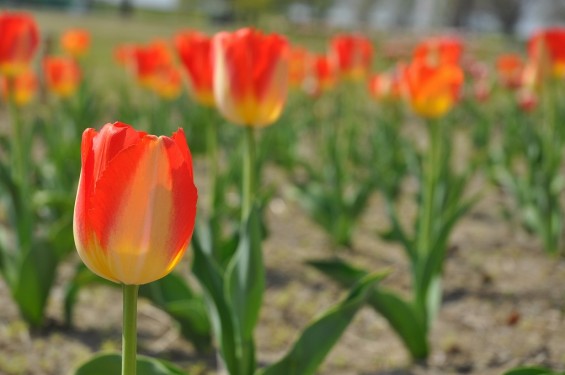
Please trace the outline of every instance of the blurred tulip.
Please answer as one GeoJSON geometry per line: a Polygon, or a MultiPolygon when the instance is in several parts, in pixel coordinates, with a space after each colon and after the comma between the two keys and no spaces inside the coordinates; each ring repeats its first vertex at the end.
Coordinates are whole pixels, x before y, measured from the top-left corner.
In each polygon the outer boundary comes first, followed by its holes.
{"type": "Polygon", "coordinates": [[[10,78],[0,76],[0,93],[2,98],[7,101],[11,100],[17,106],[24,106],[31,102],[35,95],[36,95],[38,84],[37,78],[34,72],[30,70],[27,70],[19,74],[10,78]]]}
{"type": "Polygon", "coordinates": [[[140,85],[151,90],[153,87],[153,81],[155,76],[159,71],[160,69],[167,68],[172,64],[173,59],[167,43],[161,40],[157,40],[148,44],[135,47],[132,54],[132,60],[133,70],[140,85]]]}
{"type": "Polygon", "coordinates": [[[538,103],[537,95],[534,91],[526,87],[516,92],[516,99],[519,107],[522,111],[527,112],[531,112],[537,107],[538,103]]]}
{"type": "Polygon", "coordinates": [[[115,47],[113,51],[113,55],[115,62],[119,65],[127,68],[132,66],[134,62],[134,58],[135,54],[136,46],[131,44],[120,44],[115,47]]]}
{"type": "Polygon", "coordinates": [[[505,54],[498,57],[496,61],[496,68],[499,80],[502,85],[507,88],[511,89],[515,89],[521,86],[522,82],[522,77],[524,66],[524,64],[520,56],[515,54],[505,54]]]}
{"type": "Polygon", "coordinates": [[[28,69],[28,65],[33,57],[39,45],[39,32],[34,18],[26,13],[12,12],[0,12],[0,74],[10,76],[14,76],[20,74],[28,69]]]}
{"type": "Polygon", "coordinates": [[[491,91],[491,87],[489,82],[488,79],[481,79],[474,82],[472,87],[473,91],[473,98],[479,102],[483,102],[487,101],[490,97],[491,91]]]}
{"type": "Polygon", "coordinates": [[[181,73],[178,68],[173,66],[169,66],[160,69],[155,75],[153,79],[153,84],[152,88],[161,98],[169,100],[173,100],[179,97],[182,91],[182,78],[181,73]]]}
{"type": "Polygon", "coordinates": [[[412,108],[419,115],[426,118],[437,118],[442,116],[450,110],[459,98],[459,94],[464,78],[462,70],[458,65],[451,64],[433,65],[427,64],[425,60],[415,60],[405,70],[402,78],[404,87],[412,108]]]}
{"type": "Polygon", "coordinates": [[[62,48],[64,52],[77,59],[81,58],[86,55],[90,47],[90,34],[88,31],[81,29],[72,29],[65,32],[62,36],[60,42],[62,48]]]}
{"type": "Polygon", "coordinates": [[[197,191],[193,179],[192,159],[182,128],[169,137],[150,135],[137,131],[128,125],[117,122],[104,125],[100,133],[93,129],[85,130],[82,140],[82,166],[74,213],[74,234],[76,247],[80,256],[89,269],[103,278],[128,285],[140,285],[154,281],[167,275],[181,259],[190,241],[196,216],[197,191]]]}
{"type": "Polygon", "coordinates": [[[372,61],[373,51],[373,47],[371,41],[367,38],[363,36],[354,34],[344,34],[335,36],[331,41],[330,48],[330,55],[335,61],[339,72],[342,77],[349,80],[359,81],[366,77],[370,70],[372,61]]]}
{"type": "Polygon", "coordinates": [[[190,92],[194,99],[199,103],[206,106],[214,106],[213,79],[212,39],[206,35],[196,31],[187,31],[177,34],[174,40],[174,44],[177,52],[188,76],[190,92]]]}
{"type": "Polygon", "coordinates": [[[539,76],[552,75],[558,78],[565,78],[565,27],[556,27],[543,30],[534,34],[529,40],[528,45],[528,54],[534,70],[538,70],[537,74],[532,75],[539,76]]]}
{"type": "Polygon", "coordinates": [[[49,56],[44,58],[43,65],[45,80],[48,90],[60,97],[65,98],[74,94],[77,90],[81,81],[81,74],[80,69],[75,60],[69,57],[51,57],[49,56]]]}
{"type": "Polygon", "coordinates": [[[219,110],[227,119],[237,124],[258,127],[270,125],[277,120],[281,113],[287,97],[288,73],[288,44],[285,38],[277,34],[267,35],[258,30],[247,28],[243,28],[232,33],[224,32],[216,34],[213,39],[214,69],[214,95],[219,110]]]}
{"type": "Polygon", "coordinates": [[[428,65],[459,64],[463,50],[463,43],[459,38],[447,36],[443,36],[441,37],[437,37],[429,38],[418,44],[414,50],[413,56],[413,60],[424,59],[428,65]]]}
{"type": "Polygon", "coordinates": [[[400,81],[397,74],[393,73],[382,73],[374,75],[369,79],[368,89],[372,97],[378,102],[393,100],[397,100],[401,98],[401,88],[400,81]]]}
{"type": "Polygon", "coordinates": [[[289,84],[291,88],[300,88],[303,84],[306,77],[310,58],[310,53],[305,48],[299,47],[294,47],[290,49],[289,60],[289,84]]]}
{"type": "Polygon", "coordinates": [[[334,60],[325,55],[318,55],[311,57],[307,73],[307,76],[304,82],[304,88],[307,93],[313,96],[317,96],[324,92],[331,90],[334,87],[336,79],[336,70],[334,60]]]}

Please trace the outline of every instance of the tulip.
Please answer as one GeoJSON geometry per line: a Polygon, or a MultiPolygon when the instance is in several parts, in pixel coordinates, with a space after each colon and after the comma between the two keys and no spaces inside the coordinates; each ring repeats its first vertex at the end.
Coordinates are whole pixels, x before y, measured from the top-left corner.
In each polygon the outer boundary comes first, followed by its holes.
{"type": "Polygon", "coordinates": [[[413,55],[413,60],[421,59],[425,59],[428,65],[459,64],[463,50],[463,44],[459,38],[443,36],[443,37],[428,38],[416,46],[413,55]]]}
{"type": "Polygon", "coordinates": [[[165,41],[157,40],[147,45],[138,46],[133,50],[132,58],[133,70],[140,85],[148,89],[152,89],[155,76],[159,71],[161,69],[169,67],[172,63],[172,55],[165,41]]]}
{"type": "Polygon", "coordinates": [[[293,88],[297,88],[301,87],[306,77],[310,58],[310,53],[305,48],[299,47],[291,48],[289,56],[289,85],[293,88]]]}
{"type": "Polygon", "coordinates": [[[79,66],[72,58],[62,57],[46,57],[43,62],[44,74],[47,88],[56,95],[62,98],[68,97],[74,94],[77,90],[80,84],[81,78],[81,74],[79,66]]]}
{"type": "Polygon", "coordinates": [[[106,279],[128,285],[141,285],[160,279],[169,273],[181,259],[191,238],[196,214],[197,191],[193,181],[192,159],[182,128],[169,137],[158,137],[137,131],[128,125],[117,122],[104,125],[100,133],[93,129],[84,130],[82,141],[82,166],[74,213],[74,235],[76,247],[81,258],[91,271],[106,279]]]}
{"type": "Polygon", "coordinates": [[[322,93],[330,90],[335,86],[336,76],[336,68],[332,59],[325,55],[319,55],[311,57],[306,78],[304,82],[304,88],[307,93],[313,96],[318,96],[322,93]]]}
{"type": "Polygon", "coordinates": [[[65,32],[62,36],[60,40],[61,47],[66,53],[75,58],[80,58],[84,56],[88,51],[90,47],[90,35],[88,31],[81,29],[72,29],[65,32]]]}
{"type": "Polygon", "coordinates": [[[382,73],[374,75],[370,78],[368,86],[371,96],[378,102],[396,100],[401,97],[401,91],[400,82],[398,76],[394,73],[382,73]]]}
{"type": "Polygon", "coordinates": [[[463,74],[462,70],[458,65],[450,64],[444,64],[437,66],[429,65],[423,60],[415,60],[405,70],[403,76],[403,84],[413,110],[419,115],[426,118],[439,118],[448,112],[458,100],[461,87],[463,83],[463,74]]]}
{"type": "Polygon", "coordinates": [[[496,61],[496,68],[499,80],[504,87],[511,89],[515,89],[521,86],[522,82],[522,77],[524,66],[524,64],[520,56],[513,54],[505,54],[498,57],[496,61]]]}
{"type": "Polygon", "coordinates": [[[367,75],[371,67],[373,51],[373,47],[370,40],[360,35],[348,34],[336,35],[331,41],[330,48],[330,55],[334,60],[341,76],[347,80],[360,81],[367,75]]]}
{"type": "Polygon", "coordinates": [[[186,71],[188,78],[190,92],[196,102],[206,106],[214,106],[213,81],[212,39],[205,35],[196,31],[187,31],[177,34],[174,40],[174,44],[178,55],[186,71]]]}
{"type": "Polygon", "coordinates": [[[565,28],[561,27],[556,27],[543,30],[535,34],[529,39],[528,46],[528,54],[532,63],[541,75],[551,74],[555,77],[560,79],[565,78],[565,28]]]}
{"type": "Polygon", "coordinates": [[[126,68],[131,67],[133,68],[136,46],[129,44],[119,44],[114,48],[113,53],[114,61],[119,65],[126,68]]]}
{"type": "Polygon", "coordinates": [[[27,70],[28,66],[38,47],[39,43],[39,32],[33,17],[25,13],[11,12],[0,12],[0,74],[10,76],[15,76],[27,70]]]}
{"type": "Polygon", "coordinates": [[[213,39],[214,69],[214,92],[216,103],[220,112],[229,120],[237,124],[254,127],[263,127],[271,124],[279,118],[285,103],[287,95],[288,75],[288,44],[285,38],[277,34],[266,35],[256,29],[244,28],[231,33],[221,32],[215,35],[213,39]]]}
{"type": "Polygon", "coordinates": [[[168,66],[160,69],[155,75],[153,79],[153,83],[152,87],[154,91],[162,98],[167,100],[171,100],[175,99],[179,97],[182,91],[182,79],[181,72],[176,67],[172,66],[168,66]]]}
{"type": "Polygon", "coordinates": [[[24,106],[31,102],[37,91],[38,83],[37,78],[34,72],[30,70],[27,70],[9,79],[5,77],[0,77],[0,95],[7,101],[11,100],[18,107],[24,106]]]}

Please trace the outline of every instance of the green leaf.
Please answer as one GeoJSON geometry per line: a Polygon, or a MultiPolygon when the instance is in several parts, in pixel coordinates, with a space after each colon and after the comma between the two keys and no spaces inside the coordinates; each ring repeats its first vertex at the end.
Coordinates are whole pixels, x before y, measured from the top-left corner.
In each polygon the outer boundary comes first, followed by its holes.
{"type": "Polygon", "coordinates": [[[516,368],[504,373],[504,375],[560,375],[548,369],[539,367],[522,367],[520,368],[516,368]]]}
{"type": "Polygon", "coordinates": [[[262,298],[265,286],[265,273],[262,256],[261,241],[262,240],[260,219],[257,207],[253,207],[251,211],[248,219],[243,228],[238,248],[226,271],[225,281],[226,283],[225,288],[226,298],[232,308],[235,315],[236,326],[239,330],[240,334],[243,339],[247,339],[251,338],[255,326],[257,322],[262,301],[262,298]]]}
{"type": "Polygon", "coordinates": [[[307,327],[302,333],[288,354],[276,363],[264,369],[258,371],[258,375],[313,375],[317,369],[353,319],[358,310],[364,305],[372,287],[384,277],[384,273],[367,275],[352,289],[346,299],[331,308],[307,327]]]}
{"type": "MultiPolygon", "coordinates": [[[[80,365],[73,373],[75,375],[90,375],[113,374],[121,374],[121,355],[116,353],[117,354],[101,354],[97,355],[80,365]]],[[[169,362],[139,355],[137,357],[137,375],[186,375],[186,373],[169,362]]]]}
{"type": "MultiPolygon", "coordinates": [[[[379,313],[386,319],[394,330],[400,337],[406,347],[414,359],[421,359],[427,357],[429,350],[425,325],[420,319],[412,304],[405,301],[395,294],[378,285],[373,289],[368,298],[368,303],[379,313]]],[[[333,260],[311,261],[307,264],[309,264],[333,279],[344,287],[348,288],[355,284],[355,282],[366,275],[366,271],[355,267],[338,259],[333,260]]]]}

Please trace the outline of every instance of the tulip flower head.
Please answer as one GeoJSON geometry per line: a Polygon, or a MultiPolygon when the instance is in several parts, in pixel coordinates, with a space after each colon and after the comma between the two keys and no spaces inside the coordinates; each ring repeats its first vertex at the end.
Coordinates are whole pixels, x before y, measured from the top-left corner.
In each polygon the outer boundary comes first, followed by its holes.
{"type": "Polygon", "coordinates": [[[190,92],[196,102],[206,106],[214,106],[213,81],[212,39],[206,35],[196,31],[187,31],[177,34],[174,40],[174,44],[178,55],[187,74],[188,78],[190,92]]]}
{"type": "Polygon", "coordinates": [[[196,212],[197,192],[193,179],[192,159],[182,128],[169,137],[151,135],[137,131],[128,125],[117,122],[113,124],[106,124],[99,132],[93,129],[84,130],[82,141],[82,166],[74,213],[74,236],[78,254],[90,270],[108,280],[129,285],[140,285],[154,281],[167,275],[181,259],[189,243],[193,231],[196,212]]]}
{"type": "Polygon", "coordinates": [[[463,50],[463,44],[461,40],[455,37],[444,36],[440,37],[429,38],[418,44],[414,50],[413,57],[414,60],[425,59],[428,65],[459,64],[463,50]]]}
{"type": "Polygon", "coordinates": [[[0,75],[0,96],[6,101],[11,100],[16,106],[21,107],[30,103],[36,94],[38,86],[37,78],[34,72],[30,70],[27,70],[9,79],[0,75]]]}
{"type": "Polygon", "coordinates": [[[39,32],[34,18],[26,13],[10,12],[0,12],[0,75],[15,76],[27,70],[30,62],[38,48],[39,42],[39,32]]]}
{"type": "Polygon", "coordinates": [[[305,48],[299,47],[291,48],[289,56],[289,81],[290,87],[295,88],[300,88],[302,85],[307,75],[309,62],[310,58],[310,53],[305,48]]]}
{"type": "Polygon", "coordinates": [[[214,71],[214,93],[217,106],[220,112],[229,120],[240,125],[259,127],[270,125],[279,118],[286,101],[288,81],[288,53],[289,47],[285,38],[277,34],[264,34],[260,31],[249,28],[243,28],[232,33],[222,32],[215,35],[213,39],[214,71]]]}
{"type": "Polygon", "coordinates": [[[496,68],[499,80],[502,85],[507,88],[511,89],[515,89],[521,86],[522,82],[522,77],[524,66],[524,64],[520,56],[513,54],[505,54],[498,57],[496,61],[496,68]]]}
{"type": "Polygon", "coordinates": [[[317,96],[332,89],[335,85],[336,77],[337,74],[334,60],[325,55],[317,55],[311,57],[309,66],[304,83],[304,90],[310,95],[317,96]]]}
{"type": "Polygon", "coordinates": [[[373,76],[369,79],[368,88],[371,95],[377,102],[389,101],[393,101],[397,100],[401,98],[401,86],[399,78],[395,71],[391,73],[385,73],[377,74],[373,76]]]}
{"type": "Polygon", "coordinates": [[[341,76],[347,80],[358,81],[362,80],[368,73],[371,67],[373,52],[373,47],[370,40],[363,36],[355,34],[343,34],[335,36],[331,41],[330,46],[330,55],[335,61],[338,70],[341,76]]]}
{"type": "Polygon", "coordinates": [[[152,87],[155,92],[162,98],[168,100],[173,100],[179,97],[182,91],[182,78],[181,73],[178,68],[171,65],[166,67],[161,68],[155,75],[153,79],[153,83],[152,87]]]}
{"type": "Polygon", "coordinates": [[[147,45],[136,46],[132,54],[132,63],[134,72],[140,85],[145,88],[149,89],[153,89],[153,80],[160,69],[166,68],[172,65],[172,55],[168,47],[167,43],[161,40],[157,40],[147,45]]]}
{"type": "Polygon", "coordinates": [[[70,97],[76,92],[80,84],[81,78],[81,74],[80,69],[75,60],[69,57],[45,57],[43,62],[44,74],[47,88],[56,95],[62,98],[70,97]]]}
{"type": "Polygon", "coordinates": [[[543,30],[533,35],[528,42],[528,55],[533,66],[539,71],[538,75],[544,76],[549,75],[562,79],[565,78],[565,28],[561,27],[556,27],[543,30]]]}
{"type": "Polygon", "coordinates": [[[81,58],[86,55],[90,47],[90,33],[83,29],[72,29],[65,32],[60,39],[60,43],[63,50],[68,54],[73,57],[77,59],[81,58]]]}
{"type": "Polygon", "coordinates": [[[418,115],[427,118],[439,118],[448,112],[458,100],[461,87],[463,83],[463,74],[462,70],[458,65],[450,64],[444,64],[437,66],[428,65],[425,60],[416,60],[406,67],[403,76],[403,82],[405,90],[412,108],[418,115]]]}

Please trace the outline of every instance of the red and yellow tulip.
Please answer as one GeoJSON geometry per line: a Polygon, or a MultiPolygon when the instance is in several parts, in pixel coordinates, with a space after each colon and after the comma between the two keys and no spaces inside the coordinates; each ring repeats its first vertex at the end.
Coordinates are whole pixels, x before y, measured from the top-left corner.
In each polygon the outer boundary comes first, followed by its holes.
{"type": "Polygon", "coordinates": [[[128,125],[119,122],[106,125],[99,132],[90,128],[84,132],[82,142],[82,166],[74,213],[74,235],[78,253],[89,269],[105,279],[129,285],[139,285],[151,282],[167,275],[181,259],[189,243],[193,231],[196,212],[197,192],[193,179],[192,158],[181,128],[170,137],[150,135],[137,131],[128,125]]]}
{"type": "Polygon", "coordinates": [[[496,61],[496,68],[499,80],[502,85],[507,88],[511,89],[515,89],[521,86],[522,82],[522,78],[524,67],[524,63],[522,59],[519,55],[513,54],[505,54],[498,57],[496,61]]]}
{"type": "Polygon", "coordinates": [[[178,55],[188,76],[189,91],[197,103],[207,106],[214,106],[213,79],[212,39],[206,35],[196,31],[185,31],[177,34],[174,40],[174,44],[178,55]]]}
{"type": "Polygon", "coordinates": [[[373,47],[370,40],[363,36],[355,34],[341,34],[336,36],[331,40],[330,47],[330,55],[334,60],[339,73],[341,77],[348,80],[359,81],[366,77],[370,70],[372,61],[373,51],[373,47]]]}
{"type": "Polygon", "coordinates": [[[429,38],[418,44],[414,50],[413,55],[413,60],[425,59],[428,65],[459,64],[463,50],[463,43],[459,38],[447,36],[443,36],[441,37],[437,37],[429,38]]]}
{"type": "Polygon", "coordinates": [[[64,33],[61,37],[60,41],[61,47],[64,52],[77,59],[81,58],[86,55],[89,50],[90,46],[90,34],[87,30],[81,29],[70,29],[64,33]]]}
{"type": "Polygon", "coordinates": [[[6,101],[11,101],[18,107],[24,106],[31,102],[37,92],[38,84],[37,78],[34,72],[30,70],[27,70],[17,75],[9,78],[0,76],[0,96],[6,101]]]}
{"type": "Polygon", "coordinates": [[[402,97],[401,84],[398,76],[395,72],[387,73],[374,74],[369,80],[368,87],[369,91],[371,95],[377,102],[388,101],[394,101],[399,99],[402,97]]]}
{"type": "Polygon", "coordinates": [[[310,62],[310,53],[305,48],[301,47],[294,47],[290,49],[289,60],[289,84],[291,88],[301,88],[307,75],[309,62],[310,62]]]}
{"type": "Polygon", "coordinates": [[[528,53],[532,70],[536,71],[535,76],[540,76],[552,75],[557,78],[565,78],[565,27],[556,27],[543,30],[534,34],[528,41],[528,53]]]}
{"type": "Polygon", "coordinates": [[[28,69],[28,65],[35,54],[39,44],[39,32],[37,26],[33,17],[26,13],[12,12],[0,12],[0,75],[13,76],[20,74],[28,69]]]}
{"type": "Polygon", "coordinates": [[[220,112],[229,120],[240,125],[259,127],[270,125],[279,118],[286,101],[288,81],[288,53],[289,47],[285,38],[277,34],[264,34],[260,31],[250,28],[243,28],[232,33],[226,32],[221,32],[215,35],[213,39],[214,69],[214,93],[217,106],[220,112]]]}
{"type": "Polygon", "coordinates": [[[179,97],[182,91],[182,78],[180,70],[178,68],[171,65],[160,69],[155,74],[153,80],[152,88],[155,93],[162,98],[168,100],[173,100],[179,97]]]}
{"type": "Polygon", "coordinates": [[[157,40],[145,45],[137,46],[133,51],[131,57],[131,62],[134,73],[141,86],[149,89],[153,89],[153,80],[160,69],[169,67],[173,61],[171,52],[166,42],[161,40],[157,40]]]}
{"type": "Polygon", "coordinates": [[[306,79],[305,78],[304,88],[307,93],[313,96],[317,96],[332,89],[335,85],[337,73],[333,59],[332,59],[325,55],[316,55],[311,57],[306,79]]]}
{"type": "Polygon", "coordinates": [[[415,60],[405,68],[402,80],[404,88],[411,106],[415,113],[426,118],[439,118],[448,112],[458,100],[461,87],[463,83],[463,71],[458,65],[452,64],[430,65],[424,60],[415,60]]]}
{"type": "Polygon", "coordinates": [[[44,58],[43,65],[45,80],[48,90],[58,96],[64,98],[71,96],[77,91],[81,81],[81,74],[80,69],[75,60],[69,57],[51,57],[49,56],[44,58]]]}

